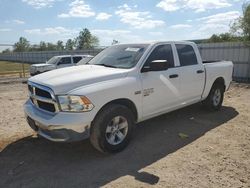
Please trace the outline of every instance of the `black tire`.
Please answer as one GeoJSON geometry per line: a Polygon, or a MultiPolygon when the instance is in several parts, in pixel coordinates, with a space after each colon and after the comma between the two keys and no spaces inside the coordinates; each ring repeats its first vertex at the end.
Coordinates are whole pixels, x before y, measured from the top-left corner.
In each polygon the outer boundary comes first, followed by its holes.
{"type": "Polygon", "coordinates": [[[203,106],[204,104],[205,108],[211,111],[216,111],[220,110],[223,102],[224,95],[225,89],[224,90],[224,85],[219,83],[215,83],[212,87],[212,88],[207,98],[203,101],[203,106]],[[220,95],[219,99],[217,98],[218,100],[213,99],[218,95],[218,89],[220,95]]]}
{"type": "Polygon", "coordinates": [[[121,151],[127,146],[131,138],[134,126],[134,117],[131,111],[125,106],[117,104],[110,104],[112,105],[108,105],[101,110],[97,115],[93,122],[91,127],[90,140],[93,146],[98,150],[105,153],[113,153],[121,151]],[[123,140],[119,143],[115,145],[110,144],[108,140],[107,135],[110,134],[106,132],[107,127],[110,126],[111,123],[115,117],[120,117],[124,118],[124,121],[126,119],[128,127],[126,130],[126,135],[123,140]]]}
{"type": "Polygon", "coordinates": [[[44,139],[44,137],[43,137],[37,133],[37,135],[36,133],[37,139],[44,139]]]}

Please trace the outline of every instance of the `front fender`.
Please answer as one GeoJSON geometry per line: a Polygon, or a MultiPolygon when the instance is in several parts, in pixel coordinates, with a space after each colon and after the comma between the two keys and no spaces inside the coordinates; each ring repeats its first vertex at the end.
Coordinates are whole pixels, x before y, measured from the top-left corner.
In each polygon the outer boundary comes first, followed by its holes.
{"type": "Polygon", "coordinates": [[[87,97],[93,104],[95,106],[91,114],[93,120],[95,116],[102,107],[106,104],[114,100],[121,99],[128,99],[134,103],[138,114],[138,118],[139,120],[142,116],[142,92],[137,92],[142,90],[141,89],[141,84],[140,80],[135,77],[124,77],[126,78],[122,78],[105,81],[94,84],[89,85],[80,87],[69,92],[68,94],[73,95],[82,95],[87,97]]]}

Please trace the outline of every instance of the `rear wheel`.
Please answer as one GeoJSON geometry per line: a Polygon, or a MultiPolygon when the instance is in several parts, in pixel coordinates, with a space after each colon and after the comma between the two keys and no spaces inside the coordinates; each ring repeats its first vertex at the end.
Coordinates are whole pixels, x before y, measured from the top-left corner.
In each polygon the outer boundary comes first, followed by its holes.
{"type": "Polygon", "coordinates": [[[127,107],[121,105],[113,104],[112,104],[107,106],[99,113],[98,114],[93,123],[91,129],[90,141],[95,148],[102,152],[107,152],[111,153],[118,152],[124,149],[128,144],[130,140],[132,133],[134,125],[134,117],[132,113],[127,107]]]}
{"type": "Polygon", "coordinates": [[[208,96],[204,102],[203,103],[207,109],[212,110],[219,110],[221,107],[223,102],[224,94],[224,86],[221,84],[217,84],[215,83],[212,88],[208,96]]]}

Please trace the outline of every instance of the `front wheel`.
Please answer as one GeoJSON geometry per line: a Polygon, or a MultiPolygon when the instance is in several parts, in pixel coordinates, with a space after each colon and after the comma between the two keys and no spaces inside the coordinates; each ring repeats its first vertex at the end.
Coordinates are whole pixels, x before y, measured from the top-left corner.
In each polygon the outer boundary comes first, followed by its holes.
{"type": "Polygon", "coordinates": [[[222,84],[214,84],[208,96],[204,102],[203,103],[207,109],[212,110],[219,110],[221,107],[223,102],[224,94],[224,88],[222,84]]]}
{"type": "Polygon", "coordinates": [[[132,133],[134,125],[134,117],[131,111],[126,107],[121,105],[116,104],[112,104],[107,106],[99,113],[98,114],[93,123],[91,129],[90,141],[95,148],[102,152],[107,152],[111,153],[118,152],[124,149],[128,144],[130,140],[132,133]]]}

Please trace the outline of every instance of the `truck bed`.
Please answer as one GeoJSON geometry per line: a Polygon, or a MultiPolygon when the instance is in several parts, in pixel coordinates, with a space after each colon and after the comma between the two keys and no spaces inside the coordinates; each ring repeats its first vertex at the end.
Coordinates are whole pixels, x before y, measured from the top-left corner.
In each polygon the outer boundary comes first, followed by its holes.
{"type": "Polygon", "coordinates": [[[202,60],[203,64],[213,63],[217,62],[215,63],[225,62],[221,60],[203,60],[203,62],[202,60]]]}
{"type": "Polygon", "coordinates": [[[203,61],[203,64],[205,69],[206,75],[206,79],[204,91],[202,97],[203,99],[207,97],[212,86],[212,84],[216,81],[214,80],[218,78],[222,78],[224,79],[226,88],[225,89],[227,90],[230,84],[232,76],[233,68],[233,63],[230,61],[203,61]]]}

